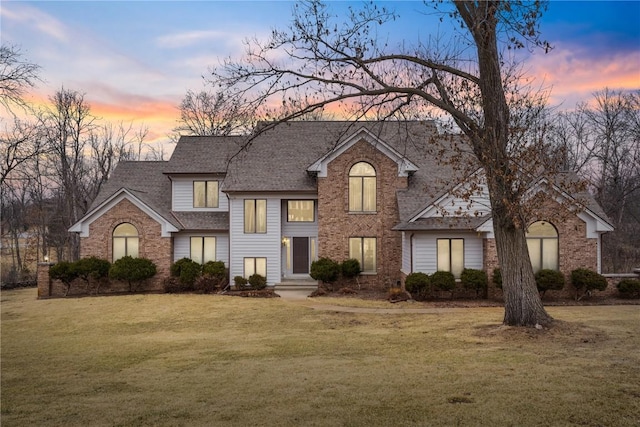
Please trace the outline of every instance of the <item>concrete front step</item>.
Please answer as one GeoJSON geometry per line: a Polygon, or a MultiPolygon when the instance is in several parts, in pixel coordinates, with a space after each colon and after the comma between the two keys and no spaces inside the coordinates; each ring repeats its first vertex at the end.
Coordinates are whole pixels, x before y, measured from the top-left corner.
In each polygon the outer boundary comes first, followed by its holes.
{"type": "Polygon", "coordinates": [[[312,291],[318,289],[318,282],[314,280],[302,279],[283,279],[281,283],[276,283],[274,289],[277,293],[278,290],[307,290],[312,291]]]}

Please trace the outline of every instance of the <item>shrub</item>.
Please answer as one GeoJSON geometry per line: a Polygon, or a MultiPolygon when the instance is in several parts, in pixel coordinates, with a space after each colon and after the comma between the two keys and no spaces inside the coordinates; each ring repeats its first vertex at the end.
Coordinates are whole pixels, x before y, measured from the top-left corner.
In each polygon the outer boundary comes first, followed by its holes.
{"type": "Polygon", "coordinates": [[[548,269],[540,269],[535,275],[535,279],[538,290],[543,297],[547,290],[560,290],[564,288],[565,283],[565,279],[563,274],[559,271],[548,269]]]}
{"type": "Polygon", "coordinates": [[[227,271],[224,262],[220,261],[209,261],[203,265],[202,270],[203,274],[207,274],[216,277],[226,277],[227,271]]]}
{"type": "Polygon", "coordinates": [[[628,298],[640,298],[640,280],[636,279],[622,279],[616,286],[619,292],[623,297],[628,298]]]}
{"type": "Polygon", "coordinates": [[[471,290],[475,290],[477,298],[482,291],[483,296],[486,293],[488,285],[488,278],[486,273],[484,270],[470,269],[464,269],[461,274],[461,282],[464,288],[471,290]]]}
{"type": "Polygon", "coordinates": [[[170,269],[171,275],[178,278],[183,287],[184,291],[192,290],[195,282],[202,272],[202,265],[188,258],[182,258],[173,264],[170,269]]]}
{"type": "Polygon", "coordinates": [[[361,273],[360,262],[356,259],[347,259],[341,263],[340,268],[343,277],[347,279],[351,279],[356,277],[361,273]]]}
{"type": "Polygon", "coordinates": [[[454,275],[450,272],[444,271],[437,271],[430,276],[431,285],[436,288],[442,291],[448,291],[452,292],[452,297],[456,284],[454,275]]]}
{"type": "Polygon", "coordinates": [[[125,256],[115,261],[112,265],[109,271],[109,277],[112,279],[126,281],[129,285],[129,291],[133,292],[133,284],[139,285],[144,281],[154,276],[157,271],[156,265],[151,260],[144,258],[133,258],[130,256],[125,256]]]}
{"type": "Polygon", "coordinates": [[[248,280],[242,276],[235,276],[234,278],[234,282],[236,290],[240,290],[244,289],[247,285],[248,284],[248,280]]]}
{"type": "Polygon", "coordinates": [[[430,281],[429,277],[426,273],[420,272],[416,272],[408,275],[405,280],[405,288],[408,293],[415,299],[425,299],[428,295],[430,291],[430,281]]]}
{"type": "Polygon", "coordinates": [[[326,258],[321,258],[317,260],[312,262],[310,269],[310,275],[313,279],[321,281],[325,283],[331,283],[335,282],[338,278],[340,273],[340,265],[336,262],[330,259],[326,258]]]}
{"type": "Polygon", "coordinates": [[[202,276],[197,277],[193,285],[193,289],[198,292],[209,293],[222,290],[228,285],[228,271],[222,261],[209,261],[202,266],[202,276]]]}
{"type": "Polygon", "coordinates": [[[256,274],[251,275],[248,280],[248,282],[251,286],[252,289],[257,290],[261,290],[266,288],[267,284],[266,278],[265,277],[261,275],[256,273],[256,274]]]}
{"type": "Polygon", "coordinates": [[[163,283],[163,287],[165,292],[168,293],[177,293],[185,291],[183,286],[180,282],[178,277],[171,276],[171,277],[166,278],[163,283]]]}
{"type": "Polygon", "coordinates": [[[571,283],[576,289],[576,299],[580,299],[585,295],[590,295],[591,291],[597,290],[602,291],[606,289],[608,284],[605,277],[595,271],[583,268],[582,268],[571,271],[571,283]]]}
{"type": "Polygon", "coordinates": [[[91,279],[98,281],[98,284],[96,288],[96,294],[98,291],[101,279],[108,277],[109,271],[111,265],[108,261],[94,257],[87,257],[89,258],[84,258],[77,261],[73,264],[73,268],[74,268],[78,277],[85,281],[88,289],[91,279]]]}
{"type": "Polygon", "coordinates": [[[500,268],[494,268],[492,277],[492,281],[495,286],[500,289],[502,289],[502,281],[501,272],[500,268]]]}
{"type": "Polygon", "coordinates": [[[50,278],[54,280],[60,280],[67,288],[65,294],[66,297],[70,290],[71,284],[78,276],[76,269],[74,267],[73,263],[65,261],[61,261],[51,267],[49,271],[50,278]]]}

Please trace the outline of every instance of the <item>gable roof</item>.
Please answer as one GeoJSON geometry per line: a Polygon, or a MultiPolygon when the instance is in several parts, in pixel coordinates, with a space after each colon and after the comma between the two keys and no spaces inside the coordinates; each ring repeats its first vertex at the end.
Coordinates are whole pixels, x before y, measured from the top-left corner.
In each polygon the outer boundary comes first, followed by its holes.
{"type": "Polygon", "coordinates": [[[221,174],[226,172],[228,164],[235,155],[241,150],[245,137],[241,136],[181,136],[164,170],[165,174],[221,174]]]}

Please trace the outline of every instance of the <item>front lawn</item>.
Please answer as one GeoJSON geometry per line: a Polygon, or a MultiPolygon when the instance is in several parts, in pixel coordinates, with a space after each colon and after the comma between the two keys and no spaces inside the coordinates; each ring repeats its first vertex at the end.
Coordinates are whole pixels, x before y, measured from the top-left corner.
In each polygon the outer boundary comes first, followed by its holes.
{"type": "Polygon", "coordinates": [[[598,425],[637,426],[640,419],[640,306],[548,307],[549,312],[561,321],[553,330],[517,329],[500,326],[504,310],[499,307],[470,308],[427,314],[370,314],[312,310],[308,305],[276,299],[251,299],[212,295],[141,295],[37,300],[34,288],[2,292],[1,381],[1,422],[3,427],[32,425],[97,426],[238,426],[261,425],[269,426],[552,425],[598,425]]]}

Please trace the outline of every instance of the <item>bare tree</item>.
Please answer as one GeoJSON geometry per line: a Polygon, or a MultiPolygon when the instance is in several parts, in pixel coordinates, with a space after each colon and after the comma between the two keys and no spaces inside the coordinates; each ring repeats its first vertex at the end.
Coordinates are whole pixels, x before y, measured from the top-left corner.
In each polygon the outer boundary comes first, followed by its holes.
{"type": "Polygon", "coordinates": [[[36,82],[40,80],[39,76],[40,66],[36,64],[23,60],[21,51],[18,46],[2,44],[0,47],[0,103],[9,111],[11,111],[12,104],[22,107],[26,107],[27,105],[23,98],[27,90],[35,86],[36,82]]]}
{"type": "Polygon", "coordinates": [[[176,133],[189,135],[216,136],[245,133],[252,128],[252,116],[244,113],[242,98],[225,96],[224,92],[209,92],[205,90],[198,92],[188,90],[179,107],[180,113],[179,125],[173,129],[176,133]]]}
{"type": "Polygon", "coordinates": [[[517,80],[509,80],[502,65],[510,59],[501,54],[501,46],[515,47],[536,46],[548,49],[549,45],[539,39],[538,20],[545,8],[541,2],[505,1],[452,1],[452,7],[438,3],[443,19],[450,18],[463,30],[455,44],[458,48],[433,48],[418,41],[413,47],[398,46],[394,52],[378,34],[378,27],[395,18],[395,14],[373,3],[350,12],[348,22],[338,26],[325,5],[316,0],[295,5],[293,21],[287,31],[274,30],[270,39],[263,44],[256,40],[248,42],[246,57],[240,61],[228,61],[213,73],[211,82],[227,94],[246,100],[247,106],[261,113],[263,118],[278,121],[291,120],[334,103],[350,103],[357,119],[382,111],[387,119],[408,111],[424,111],[431,106],[446,112],[464,134],[479,165],[484,169],[490,195],[494,230],[504,286],[505,308],[504,323],[510,325],[548,325],[552,320],[543,307],[536,287],[525,239],[526,218],[522,214],[522,182],[526,175],[521,169],[532,156],[518,157],[523,153],[532,153],[531,144],[522,144],[522,138],[513,136],[520,131],[512,126],[515,121],[507,99],[507,87],[512,86],[510,97],[518,95],[517,80]],[[292,106],[293,98],[299,104],[292,106]]]}

